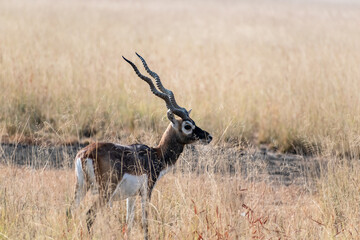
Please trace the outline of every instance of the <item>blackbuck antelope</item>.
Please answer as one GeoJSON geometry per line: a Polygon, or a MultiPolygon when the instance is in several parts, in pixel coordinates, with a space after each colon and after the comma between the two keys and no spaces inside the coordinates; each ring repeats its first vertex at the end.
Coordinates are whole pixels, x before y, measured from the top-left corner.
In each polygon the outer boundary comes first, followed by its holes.
{"type": "Polygon", "coordinates": [[[90,188],[95,192],[99,193],[98,197],[87,213],[87,225],[89,232],[95,219],[97,209],[106,204],[111,205],[113,201],[127,199],[127,232],[129,232],[134,218],[134,213],[135,199],[137,195],[141,195],[142,215],[142,222],[144,234],[144,239],[148,239],[147,203],[150,199],[152,191],[157,181],[168,171],[173,167],[183,150],[185,145],[193,143],[199,140],[206,144],[210,143],[212,139],[211,135],[197,126],[194,121],[190,118],[189,113],[186,109],[179,106],[176,102],[173,92],[165,88],[162,84],[158,75],[149,69],[146,62],[141,56],[137,54],[149,75],[155,79],[157,89],[150,78],[141,74],[135,64],[123,57],[132,67],[139,78],[148,83],[153,94],[165,101],[168,110],[167,115],[170,123],[163,135],[157,147],[151,147],[141,144],[135,144],[127,146],[106,142],[92,143],[81,150],[76,154],[75,164],[76,182],[74,202],[71,208],[73,209],[79,206],[80,203],[90,188]],[[176,114],[180,119],[175,118],[176,114]]]}

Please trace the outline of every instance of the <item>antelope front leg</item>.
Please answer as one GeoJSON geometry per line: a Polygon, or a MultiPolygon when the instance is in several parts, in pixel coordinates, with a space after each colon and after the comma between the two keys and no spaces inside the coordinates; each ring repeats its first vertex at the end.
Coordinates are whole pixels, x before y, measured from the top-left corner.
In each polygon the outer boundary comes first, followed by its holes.
{"type": "Polygon", "coordinates": [[[132,226],[134,218],[135,213],[134,212],[136,197],[128,197],[127,200],[127,212],[126,219],[127,229],[126,233],[128,237],[129,236],[132,226]]]}
{"type": "Polygon", "coordinates": [[[156,181],[156,179],[149,178],[143,186],[140,192],[141,197],[142,215],[142,223],[144,234],[144,239],[147,240],[149,239],[148,228],[148,204],[151,198],[151,194],[152,190],[155,185],[156,181]]]}
{"type": "Polygon", "coordinates": [[[145,193],[141,194],[141,198],[142,214],[142,225],[144,233],[144,239],[147,240],[148,240],[148,199],[149,201],[148,195],[149,194],[145,193]]]}

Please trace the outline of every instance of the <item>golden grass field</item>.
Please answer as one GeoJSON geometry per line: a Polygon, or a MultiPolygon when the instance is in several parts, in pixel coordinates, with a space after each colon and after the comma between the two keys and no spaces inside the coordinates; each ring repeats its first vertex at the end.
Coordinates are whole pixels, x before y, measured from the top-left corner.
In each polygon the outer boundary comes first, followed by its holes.
{"type": "MultiPolygon", "coordinates": [[[[199,175],[187,170],[170,173],[157,184],[152,198],[149,224],[151,239],[360,239],[360,179],[358,158],[360,154],[360,5],[354,1],[234,1],[196,0],[156,1],[100,1],[0,0],[0,134],[2,142],[22,142],[42,144],[59,144],[100,140],[112,140],[126,144],[140,141],[154,147],[168,124],[165,103],[151,94],[146,83],[136,77],[132,69],[120,56],[124,56],[136,63],[143,73],[140,60],[136,58],[135,51],[146,59],[151,69],[159,74],[165,86],[173,90],[180,105],[193,110],[191,114],[197,125],[211,133],[215,139],[210,147],[226,148],[230,147],[243,148],[262,145],[275,150],[318,156],[328,162],[328,169],[310,185],[297,185],[285,186],[243,178],[240,173],[215,174],[211,170],[199,175]]],[[[91,196],[73,219],[66,219],[65,212],[73,196],[74,172],[68,168],[59,169],[22,167],[2,164],[0,168],[0,239],[88,239],[84,218],[85,210],[91,201],[91,196]]],[[[112,210],[105,208],[96,221],[94,239],[124,239],[124,202],[115,204],[112,210]]],[[[139,210],[131,237],[136,240],[142,237],[139,210]]],[[[204,153],[204,162],[214,156],[204,153]]],[[[221,150],[216,158],[221,162],[221,150]]],[[[180,158],[183,162],[193,160],[180,158]]]]}
{"type": "MultiPolygon", "coordinates": [[[[228,173],[214,174],[211,168],[199,175],[186,170],[186,164],[173,173],[170,173],[160,180],[153,193],[150,206],[149,229],[151,239],[354,239],[359,239],[360,214],[360,180],[359,163],[334,162],[330,166],[328,172],[317,180],[314,185],[294,185],[286,186],[259,181],[254,182],[243,178],[240,173],[232,174],[228,173]]],[[[0,239],[127,239],[124,234],[125,224],[125,202],[116,202],[111,210],[107,207],[101,210],[94,225],[94,234],[91,238],[87,232],[85,214],[92,201],[91,194],[87,196],[81,207],[73,218],[68,219],[65,213],[73,197],[74,172],[69,169],[38,169],[0,165],[0,239]]],[[[140,206],[136,212],[134,227],[129,237],[133,239],[142,239],[141,218],[140,206]]],[[[201,159],[206,161],[212,155],[205,153],[201,159]]],[[[239,166],[235,171],[240,172],[239,166]]],[[[137,206],[141,205],[139,200],[137,206]]]]}
{"type": "Polygon", "coordinates": [[[199,125],[213,133],[217,143],[246,144],[265,144],[283,151],[359,154],[360,116],[360,65],[360,6],[356,4],[295,2],[249,1],[175,1],[170,4],[166,1],[65,1],[0,1],[0,52],[0,87],[2,91],[0,98],[0,129],[3,139],[12,141],[18,139],[39,142],[74,142],[90,136],[94,139],[120,139],[124,141],[144,140],[150,131],[156,137],[147,140],[155,144],[167,124],[165,104],[151,94],[146,84],[136,76],[131,68],[120,56],[125,56],[141,67],[141,62],[135,57],[135,50],[147,60],[150,67],[160,75],[166,87],[174,90],[180,105],[193,110],[192,115],[199,125]]]}

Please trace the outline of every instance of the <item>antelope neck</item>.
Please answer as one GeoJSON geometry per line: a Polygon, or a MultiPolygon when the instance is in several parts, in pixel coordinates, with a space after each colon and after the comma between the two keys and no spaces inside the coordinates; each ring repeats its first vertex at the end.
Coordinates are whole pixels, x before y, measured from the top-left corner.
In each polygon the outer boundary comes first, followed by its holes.
{"type": "Polygon", "coordinates": [[[184,147],[185,144],[181,143],[179,143],[177,139],[176,132],[170,124],[164,133],[156,149],[157,153],[159,157],[167,166],[171,166],[175,164],[180,155],[183,151],[184,147]]]}

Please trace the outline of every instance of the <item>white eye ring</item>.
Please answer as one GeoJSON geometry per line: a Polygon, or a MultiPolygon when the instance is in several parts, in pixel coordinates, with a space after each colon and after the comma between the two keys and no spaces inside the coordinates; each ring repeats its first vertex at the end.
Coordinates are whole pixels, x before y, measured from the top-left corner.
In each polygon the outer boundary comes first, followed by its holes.
{"type": "Polygon", "coordinates": [[[187,135],[191,134],[193,130],[194,128],[195,130],[195,126],[192,123],[188,121],[184,121],[182,124],[182,132],[186,134],[187,135]]]}

